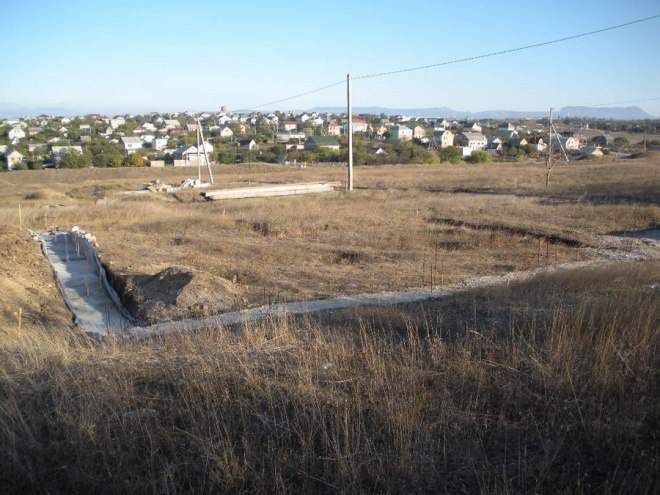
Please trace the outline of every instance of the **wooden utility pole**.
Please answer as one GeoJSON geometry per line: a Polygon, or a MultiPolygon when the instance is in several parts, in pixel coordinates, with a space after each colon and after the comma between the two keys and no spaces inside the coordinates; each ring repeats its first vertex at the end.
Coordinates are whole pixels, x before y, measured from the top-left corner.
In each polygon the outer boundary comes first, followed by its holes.
{"type": "Polygon", "coordinates": [[[351,78],[350,73],[347,76],[347,107],[348,121],[347,125],[348,135],[348,175],[347,190],[352,192],[353,188],[353,137],[352,114],[351,89],[351,78]]]}
{"type": "Polygon", "coordinates": [[[552,108],[550,108],[549,119],[549,134],[548,155],[546,161],[546,179],[545,184],[546,188],[549,187],[550,178],[550,174],[553,167],[552,160],[552,152],[553,142],[552,137],[553,137],[552,108]]]}

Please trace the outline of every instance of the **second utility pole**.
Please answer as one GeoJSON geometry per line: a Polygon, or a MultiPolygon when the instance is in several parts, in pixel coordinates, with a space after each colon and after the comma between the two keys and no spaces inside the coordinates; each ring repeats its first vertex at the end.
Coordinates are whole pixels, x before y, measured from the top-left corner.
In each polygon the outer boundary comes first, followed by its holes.
{"type": "Polygon", "coordinates": [[[348,121],[347,125],[348,135],[348,175],[347,190],[352,192],[353,188],[353,140],[352,117],[351,88],[351,78],[350,73],[347,76],[347,105],[348,121]]]}

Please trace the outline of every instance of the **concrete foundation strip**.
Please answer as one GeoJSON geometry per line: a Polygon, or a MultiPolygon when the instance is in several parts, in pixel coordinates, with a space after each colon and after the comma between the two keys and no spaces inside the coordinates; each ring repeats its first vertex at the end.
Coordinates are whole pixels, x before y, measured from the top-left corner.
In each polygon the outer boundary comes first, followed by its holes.
{"type": "MultiPolygon", "coordinates": [[[[616,261],[634,261],[642,259],[657,259],[657,249],[650,255],[639,253],[623,253],[624,257],[611,254],[608,260],[575,262],[492,276],[473,277],[448,290],[438,291],[433,288],[415,288],[398,291],[345,296],[329,299],[282,303],[225,313],[205,319],[186,319],[138,327],[135,320],[123,306],[117,294],[109,283],[92,244],[93,237],[80,231],[62,232],[56,231],[32,235],[41,242],[44,253],[49,260],[66,303],[74,315],[74,320],[77,326],[91,335],[104,336],[108,335],[138,339],[178,332],[223,327],[290,316],[366,306],[385,306],[420,302],[448,297],[470,289],[501,285],[527,280],[539,274],[551,271],[564,271],[616,261]]],[[[645,241],[656,246],[658,241],[645,241]]],[[[588,248],[600,253],[598,249],[588,248]]]]}

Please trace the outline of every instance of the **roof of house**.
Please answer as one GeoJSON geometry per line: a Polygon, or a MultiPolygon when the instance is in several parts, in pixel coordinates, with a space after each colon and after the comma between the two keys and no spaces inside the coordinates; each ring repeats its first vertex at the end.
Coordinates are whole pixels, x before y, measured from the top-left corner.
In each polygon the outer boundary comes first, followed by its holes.
{"type": "Polygon", "coordinates": [[[331,136],[311,136],[308,140],[308,142],[313,143],[318,146],[339,146],[339,143],[335,137],[331,136]]]}
{"type": "Polygon", "coordinates": [[[142,144],[142,140],[138,137],[121,137],[121,141],[125,144],[142,144]]]}
{"type": "Polygon", "coordinates": [[[480,133],[474,132],[463,132],[462,135],[464,135],[468,140],[473,141],[482,141],[486,140],[485,136],[480,133]]]}

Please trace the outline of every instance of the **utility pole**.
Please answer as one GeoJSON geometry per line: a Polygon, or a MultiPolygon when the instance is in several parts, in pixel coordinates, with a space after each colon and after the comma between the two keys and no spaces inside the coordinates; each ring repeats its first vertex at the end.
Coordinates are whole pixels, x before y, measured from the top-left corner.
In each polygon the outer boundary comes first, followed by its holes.
{"type": "Polygon", "coordinates": [[[196,130],[197,142],[197,159],[198,177],[198,181],[201,185],[201,173],[200,150],[200,121],[201,120],[197,119],[197,126],[196,130]]]}
{"type": "MultiPolygon", "coordinates": [[[[199,135],[201,138],[202,145],[204,148],[204,156],[207,167],[210,180],[210,184],[214,184],[214,182],[211,168],[210,163],[208,159],[208,151],[205,142],[204,138],[203,131],[200,119],[198,118],[197,120],[199,135]]],[[[198,149],[198,162],[199,160],[199,147],[198,149]]],[[[201,177],[200,180],[201,182],[201,177]]]]}
{"type": "Polygon", "coordinates": [[[549,121],[549,143],[548,154],[546,162],[546,176],[545,185],[548,189],[550,182],[550,175],[552,170],[557,163],[552,161],[553,132],[557,135],[557,139],[559,147],[563,154],[567,163],[569,160],[567,154],[552,121],[552,114],[553,108],[550,108],[549,121]]]}
{"type": "Polygon", "coordinates": [[[347,107],[348,121],[347,125],[348,133],[348,177],[347,190],[352,192],[353,188],[353,137],[352,114],[351,89],[351,78],[350,73],[347,76],[347,107]]]}

